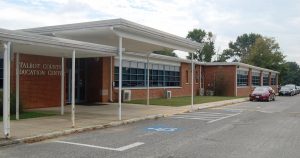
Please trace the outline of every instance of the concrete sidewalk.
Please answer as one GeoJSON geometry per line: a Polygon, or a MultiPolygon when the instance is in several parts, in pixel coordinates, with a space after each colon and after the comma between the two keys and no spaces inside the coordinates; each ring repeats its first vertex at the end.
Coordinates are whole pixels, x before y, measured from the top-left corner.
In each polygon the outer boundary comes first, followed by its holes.
{"type": "MultiPolygon", "coordinates": [[[[71,124],[70,106],[65,106],[65,115],[59,115],[60,111],[60,108],[50,108],[36,109],[33,111],[46,111],[57,112],[58,115],[55,116],[26,119],[15,121],[11,121],[11,134],[12,138],[8,140],[3,139],[3,135],[1,135],[0,140],[0,146],[14,143],[25,142],[33,142],[56,137],[69,134],[74,133],[97,129],[106,128],[111,126],[115,126],[134,122],[147,119],[153,119],[157,118],[185,112],[191,111],[191,106],[172,107],[168,106],[145,105],[127,104],[122,104],[122,119],[120,122],[118,119],[118,104],[110,104],[106,105],[76,105],[76,124],[75,128],[71,128],[71,124]]],[[[216,102],[194,105],[192,110],[215,107],[238,103],[245,101],[249,99],[243,98],[238,99],[228,100],[216,102]]],[[[1,133],[3,130],[3,125],[1,121],[0,129],[1,133]]]]}

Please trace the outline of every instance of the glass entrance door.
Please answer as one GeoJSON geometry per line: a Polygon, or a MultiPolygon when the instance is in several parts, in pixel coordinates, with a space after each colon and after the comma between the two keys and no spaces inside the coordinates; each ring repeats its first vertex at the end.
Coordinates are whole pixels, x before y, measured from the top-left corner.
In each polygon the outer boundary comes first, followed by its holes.
{"type": "MultiPolygon", "coordinates": [[[[87,67],[86,60],[84,59],[76,59],[75,66],[75,102],[77,103],[81,103],[86,101],[86,65],[87,67]]],[[[72,61],[68,59],[67,64],[68,69],[67,74],[67,91],[68,101],[70,104],[71,100],[71,94],[72,70],[72,61]]]]}

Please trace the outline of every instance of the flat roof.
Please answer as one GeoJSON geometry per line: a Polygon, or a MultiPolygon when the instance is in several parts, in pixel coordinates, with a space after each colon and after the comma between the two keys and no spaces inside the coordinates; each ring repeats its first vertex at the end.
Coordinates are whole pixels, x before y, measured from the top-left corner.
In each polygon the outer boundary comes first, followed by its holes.
{"type": "MultiPolygon", "coordinates": [[[[275,73],[279,73],[280,72],[269,69],[259,67],[248,64],[237,62],[204,62],[194,61],[194,64],[198,65],[211,66],[238,66],[247,68],[251,68],[257,70],[262,71],[275,73]]],[[[181,62],[186,63],[191,63],[191,60],[178,57],[175,57],[163,55],[152,53],[149,57],[153,59],[161,59],[169,61],[181,62]]],[[[131,52],[126,52],[125,54],[138,56],[143,57],[145,57],[145,55],[137,53],[131,52]]]]}
{"type": "MultiPolygon", "coordinates": [[[[105,32],[111,31],[118,35],[133,39],[151,43],[153,45],[149,46],[149,50],[154,47],[160,43],[165,43],[161,45],[167,46],[170,48],[178,48],[184,51],[193,51],[197,49],[201,49],[204,45],[201,43],[195,42],[185,38],[181,37],[168,33],[149,27],[136,23],[123,19],[112,19],[110,20],[106,20],[90,22],[78,23],[62,25],[50,26],[42,27],[27,29],[22,29],[21,31],[37,34],[45,35],[50,36],[55,36],[60,34],[63,38],[65,36],[71,37],[73,33],[80,32],[78,35],[80,37],[85,34],[92,34],[98,32],[97,28],[103,28],[105,32]],[[148,37],[152,39],[143,39],[143,37],[148,37]],[[140,35],[139,37],[135,36],[136,34],[140,35]],[[87,32],[88,29],[91,32],[87,32]]],[[[194,63],[198,65],[215,66],[227,66],[231,65],[244,67],[269,72],[278,73],[280,72],[272,70],[251,65],[238,62],[213,62],[209,63],[207,62],[201,62],[195,61],[194,63]]],[[[152,53],[149,58],[154,58],[187,63],[191,63],[191,60],[181,58],[162,55],[152,53]]],[[[147,54],[142,54],[137,51],[136,53],[127,52],[132,55],[140,56],[144,56],[147,54]]],[[[88,42],[81,42],[88,47],[93,45],[92,43],[88,42]]],[[[61,38],[55,38],[58,40],[68,40],[61,38]]],[[[75,42],[79,42],[78,39],[71,41],[75,42]]],[[[45,37],[44,35],[39,37],[45,37]]],[[[111,44],[115,46],[115,43],[111,44]]],[[[49,37],[52,38],[56,37],[49,37]]]]}
{"type": "Polygon", "coordinates": [[[117,53],[118,49],[115,47],[108,46],[91,43],[85,42],[66,39],[60,38],[41,35],[19,31],[15,31],[4,29],[0,29],[0,40],[5,42],[6,41],[12,42],[14,47],[13,46],[14,51],[20,51],[20,53],[29,54],[49,56],[62,56],[69,57],[73,50],[80,52],[78,57],[83,56],[81,57],[109,56],[113,56],[117,53]]]}
{"type": "Polygon", "coordinates": [[[257,70],[265,71],[274,73],[278,73],[280,72],[269,69],[264,68],[255,66],[252,65],[239,62],[213,62],[209,63],[203,63],[203,65],[210,66],[238,66],[242,67],[251,68],[257,70]]]}
{"type": "MultiPolygon", "coordinates": [[[[178,36],[168,33],[146,26],[136,23],[123,19],[114,19],[110,20],[105,20],[99,21],[78,23],[62,25],[51,26],[34,28],[28,29],[22,29],[21,31],[52,36],[58,36],[60,35],[66,37],[72,37],[72,35],[68,35],[65,33],[75,33],[71,31],[77,30],[77,33],[79,29],[81,32],[85,31],[87,35],[91,30],[95,33],[103,31],[103,30],[107,32],[111,31],[115,34],[119,35],[123,37],[135,40],[153,44],[159,46],[165,46],[168,48],[176,49],[184,51],[194,51],[203,47],[203,44],[178,36]]],[[[106,34],[102,33],[101,35],[105,37],[106,34]]],[[[102,44],[107,44],[106,42],[102,44]]],[[[128,48],[124,47],[126,50],[128,48]]]]}

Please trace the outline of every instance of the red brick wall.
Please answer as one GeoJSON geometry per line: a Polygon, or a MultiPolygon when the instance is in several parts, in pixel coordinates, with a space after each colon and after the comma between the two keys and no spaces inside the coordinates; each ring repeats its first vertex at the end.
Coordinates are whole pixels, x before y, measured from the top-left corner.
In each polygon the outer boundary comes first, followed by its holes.
{"type": "Polygon", "coordinates": [[[246,87],[237,87],[237,96],[249,96],[249,94],[253,91],[254,87],[252,87],[252,69],[249,69],[248,74],[248,86],[246,87]]]}
{"type": "MultiPolygon", "coordinates": [[[[20,62],[26,63],[39,64],[41,65],[37,68],[32,69],[28,68],[20,68],[20,71],[25,70],[45,70],[45,75],[28,75],[20,74],[20,100],[22,104],[24,109],[37,108],[47,107],[60,106],[61,92],[61,75],[49,75],[48,72],[49,69],[43,69],[43,64],[48,64],[59,65],[61,66],[61,58],[29,55],[20,54],[20,62]]],[[[15,93],[15,77],[16,79],[15,70],[16,66],[15,59],[16,59],[14,56],[14,60],[11,65],[11,91],[15,93]]],[[[61,67],[56,69],[52,69],[52,70],[61,72],[61,67]]]]}
{"type": "Polygon", "coordinates": [[[238,87],[237,90],[237,96],[249,96],[249,95],[252,91],[254,88],[255,87],[249,86],[247,87],[238,87]]]}
{"type": "Polygon", "coordinates": [[[215,80],[219,79],[217,78],[219,77],[223,77],[225,82],[223,90],[226,91],[223,93],[227,96],[235,96],[235,92],[236,70],[236,66],[204,66],[202,71],[204,71],[201,73],[204,73],[204,87],[205,91],[210,90],[214,90],[215,80]]]}
{"type": "MultiPolygon", "coordinates": [[[[181,63],[180,71],[181,77],[181,83],[180,81],[181,87],[179,88],[150,88],[150,90],[149,94],[150,98],[159,98],[164,97],[164,91],[167,90],[171,91],[173,97],[186,96],[190,96],[191,94],[191,68],[190,64],[186,63],[181,63]],[[186,71],[188,71],[189,79],[189,83],[186,82],[187,75],[186,77],[186,71]]],[[[131,89],[131,94],[132,100],[142,99],[146,99],[147,97],[147,89],[145,88],[143,89],[131,89]]],[[[200,69],[199,66],[197,66],[195,67],[194,78],[194,95],[197,95],[199,91],[199,85],[200,84],[196,83],[196,77],[195,75],[200,73],[199,70],[200,69]]],[[[114,88],[113,94],[113,98],[114,102],[118,101],[118,89],[116,88],[114,88]]],[[[127,88],[122,88],[125,89],[127,88]]]]}
{"type": "Polygon", "coordinates": [[[109,96],[110,94],[110,71],[111,61],[110,57],[102,57],[100,58],[89,58],[87,62],[87,80],[86,85],[87,83],[87,89],[86,93],[87,97],[87,102],[109,102],[110,100],[109,96]]]}
{"type": "MultiPolygon", "coordinates": [[[[21,102],[26,109],[31,108],[36,108],[60,106],[60,93],[61,75],[50,75],[46,74],[44,75],[20,75],[20,96],[21,102]]],[[[114,65],[114,59],[111,60],[110,57],[105,57],[101,58],[91,58],[87,59],[87,68],[86,89],[87,102],[110,102],[110,77],[114,82],[114,68],[112,68],[112,76],[110,76],[111,64],[114,65]]],[[[202,66],[202,73],[204,76],[204,90],[212,89],[216,78],[223,76],[225,84],[223,88],[225,91],[225,95],[234,97],[236,88],[236,66],[202,66]]],[[[187,63],[181,63],[180,71],[181,79],[180,87],[176,88],[154,88],[150,89],[150,98],[159,98],[164,97],[164,91],[168,90],[172,91],[172,97],[185,96],[191,96],[191,66],[187,63]]],[[[61,58],[20,54],[20,62],[36,64],[40,64],[41,67],[37,68],[37,70],[45,70],[47,74],[47,70],[42,68],[43,64],[61,65],[61,58]]],[[[143,89],[131,89],[132,99],[146,99],[147,93],[146,87],[143,89]]],[[[196,64],[195,68],[194,81],[194,95],[199,95],[199,90],[200,82],[199,84],[200,66],[196,64]]],[[[249,87],[237,87],[237,96],[248,96],[252,89],[250,85],[249,87]]],[[[15,59],[11,66],[11,77],[12,91],[15,92],[15,59]]],[[[113,100],[115,103],[118,99],[118,88],[113,88],[113,100]]],[[[251,75],[249,75],[249,83],[251,86],[251,75]]],[[[277,86],[272,86],[275,91],[277,92],[277,86]]],[[[61,71],[61,67],[55,71],[61,71]]],[[[67,69],[67,66],[65,66],[65,73],[67,69]]],[[[65,99],[66,97],[67,89],[65,92],[65,99]]],[[[65,84],[67,79],[65,75],[65,84]]]]}
{"type": "MultiPolygon", "coordinates": [[[[101,59],[101,70],[100,81],[101,85],[100,90],[101,91],[100,96],[100,102],[109,102],[110,100],[110,93],[111,87],[110,89],[111,84],[110,82],[113,75],[114,75],[113,71],[112,74],[111,72],[112,76],[110,75],[111,65],[114,63],[111,63],[111,61],[113,62],[114,59],[111,60],[111,57],[104,57],[102,58],[101,59]]],[[[112,71],[114,70],[114,66],[113,65],[112,71]]]]}
{"type": "MultiPolygon", "coordinates": [[[[253,91],[255,87],[253,87],[251,81],[252,83],[252,75],[251,71],[252,71],[250,68],[249,75],[249,86],[247,87],[238,87],[237,90],[237,96],[249,96],[249,94],[253,91]]],[[[276,91],[274,92],[278,93],[278,90],[277,85],[271,85],[271,72],[269,75],[269,83],[270,87],[271,87],[276,91]]],[[[263,83],[261,80],[261,84],[263,83]]],[[[263,73],[260,74],[263,75],[263,73]]]]}

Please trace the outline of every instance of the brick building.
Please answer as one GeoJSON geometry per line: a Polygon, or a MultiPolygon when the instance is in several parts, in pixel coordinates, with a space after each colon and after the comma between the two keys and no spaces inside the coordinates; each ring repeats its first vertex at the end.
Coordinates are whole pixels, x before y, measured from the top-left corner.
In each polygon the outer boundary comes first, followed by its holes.
{"type": "MultiPolygon", "coordinates": [[[[194,77],[194,95],[210,95],[209,91],[215,92],[215,95],[232,96],[248,96],[252,89],[256,86],[271,86],[277,91],[278,76],[278,72],[241,63],[201,63],[195,62],[194,77]],[[221,90],[217,89],[221,86],[221,90]]],[[[37,108],[59,106],[60,102],[61,63],[61,59],[56,57],[51,57],[32,55],[20,54],[20,95],[21,101],[25,108],[37,108]]],[[[84,58],[76,59],[76,81],[75,83],[76,91],[75,95],[77,103],[114,102],[118,102],[118,57],[99,57],[97,58],[84,58]]],[[[165,97],[165,92],[170,90],[172,97],[187,96],[191,96],[191,64],[189,60],[174,57],[170,57],[154,54],[149,56],[150,88],[149,92],[150,98],[160,98],[165,97]]],[[[147,93],[147,61],[143,56],[130,53],[126,53],[123,59],[123,81],[122,90],[130,91],[132,100],[141,99],[146,99],[147,93]]],[[[69,59],[65,59],[65,71],[64,76],[65,80],[65,84],[64,94],[66,103],[71,103],[71,64],[69,59]]],[[[15,72],[16,62],[12,63],[12,76],[11,83],[12,91],[15,91],[15,72]]]]}
{"type": "MultiPolygon", "coordinates": [[[[211,91],[214,95],[235,96],[248,96],[254,86],[270,85],[277,91],[278,77],[278,72],[241,63],[202,63],[194,61],[194,69],[193,82],[192,78],[191,60],[165,56],[154,54],[150,54],[149,51],[158,50],[169,48],[183,50],[187,51],[193,49],[197,49],[198,45],[190,41],[177,37],[182,43],[171,42],[171,44],[166,42],[158,46],[152,39],[131,38],[129,37],[123,43],[126,51],[123,53],[122,62],[122,91],[125,90],[130,93],[130,99],[147,99],[147,78],[147,56],[149,61],[149,98],[159,98],[164,97],[167,91],[171,92],[172,97],[187,96],[191,95],[192,81],[195,95],[209,95],[211,91]],[[190,42],[188,45],[180,46],[185,42],[190,42]],[[134,42],[138,44],[130,44],[134,42]]],[[[64,67],[64,86],[63,90],[64,94],[64,103],[71,103],[72,59],[64,58],[64,66],[61,65],[61,57],[53,56],[47,56],[50,52],[40,55],[37,53],[23,53],[21,49],[20,51],[14,53],[14,59],[16,59],[16,54],[19,54],[19,86],[20,100],[25,108],[38,108],[45,107],[60,106],[61,102],[61,83],[62,67],[64,67]]],[[[117,102],[119,99],[119,56],[112,52],[105,56],[89,57],[80,57],[75,60],[75,103],[81,103],[108,102],[117,102]]],[[[96,22],[75,24],[28,29],[22,31],[45,36],[56,36],[61,38],[81,41],[95,43],[96,36],[101,38],[98,43],[112,46],[118,44],[112,39],[119,40],[106,28],[109,27],[124,25],[133,27],[141,27],[141,25],[137,24],[121,19],[96,22]],[[82,30],[90,25],[96,28],[89,30],[82,30]]],[[[11,61],[11,91],[15,92],[16,86],[16,60],[11,61]]],[[[175,36],[156,30],[142,26],[144,30],[171,36],[168,38],[175,38],[175,36]]],[[[136,36],[133,32],[130,36],[136,36]]]]}
{"type": "MultiPolygon", "coordinates": [[[[72,126],[75,126],[75,104],[101,102],[118,102],[119,119],[121,119],[122,107],[121,99],[140,99],[159,98],[167,95],[172,97],[211,94],[231,96],[247,96],[253,87],[263,85],[272,85],[277,91],[278,77],[278,72],[240,63],[202,63],[190,60],[154,54],[152,52],[166,49],[193,52],[202,48],[203,44],[158,30],[122,19],[107,20],[27,29],[15,31],[0,29],[0,48],[3,65],[0,69],[2,72],[0,78],[3,89],[3,114],[4,134],[9,138],[10,130],[9,120],[10,98],[11,92],[16,93],[16,108],[22,103],[25,109],[61,106],[61,114],[64,114],[64,107],[67,103],[71,103],[72,126]]],[[[18,109],[16,115],[18,119],[18,109]]]]}

